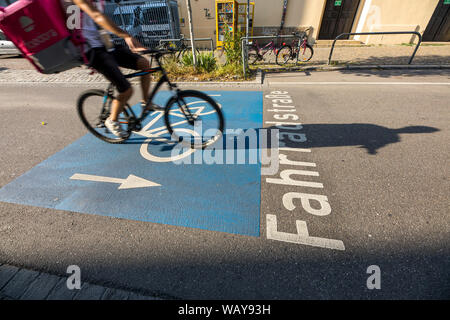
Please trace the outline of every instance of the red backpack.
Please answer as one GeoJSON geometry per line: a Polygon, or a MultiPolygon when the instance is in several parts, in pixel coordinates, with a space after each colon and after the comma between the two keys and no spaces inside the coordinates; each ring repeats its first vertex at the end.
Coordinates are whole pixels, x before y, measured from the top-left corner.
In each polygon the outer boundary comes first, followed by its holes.
{"type": "Polygon", "coordinates": [[[84,40],[79,29],[69,30],[67,26],[67,22],[66,14],[60,0],[20,0],[4,8],[0,6],[0,28],[30,62],[35,66],[37,70],[45,74],[56,73],[68,70],[86,63],[86,59],[84,56],[84,40]]]}

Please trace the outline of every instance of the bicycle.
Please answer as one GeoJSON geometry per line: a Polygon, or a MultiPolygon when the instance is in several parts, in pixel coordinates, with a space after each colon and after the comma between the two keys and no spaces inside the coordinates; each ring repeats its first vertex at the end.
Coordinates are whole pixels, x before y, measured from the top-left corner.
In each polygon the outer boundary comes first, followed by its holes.
{"type": "Polygon", "coordinates": [[[255,39],[255,44],[250,45],[248,51],[248,63],[250,64],[254,64],[258,61],[264,60],[264,56],[269,52],[272,53],[273,51],[273,55],[277,55],[278,49],[278,47],[276,46],[274,41],[272,40],[267,44],[263,47],[260,47],[257,41],[255,39]]]}
{"type": "MultiPolygon", "coordinates": [[[[182,35],[180,39],[180,43],[181,43],[177,48],[177,46],[174,42],[170,41],[165,41],[160,44],[157,48],[159,50],[168,50],[172,51],[172,53],[168,55],[167,60],[174,60],[178,62],[179,62],[181,57],[182,57],[186,54],[192,52],[192,47],[185,44],[185,39],[183,35],[182,35]],[[175,53],[178,52],[178,54],[175,53]]],[[[197,55],[199,55],[200,51],[197,47],[196,50],[197,55]]]]}
{"type": "Polygon", "coordinates": [[[314,53],[313,48],[307,43],[307,39],[306,32],[310,29],[306,29],[302,36],[295,32],[292,33],[299,38],[298,43],[294,38],[290,46],[284,43],[283,42],[283,46],[279,50],[276,57],[276,63],[281,66],[285,64],[291,60],[295,60],[296,65],[300,61],[305,62],[310,61],[314,53]]]}
{"type": "Polygon", "coordinates": [[[114,136],[106,127],[104,123],[110,114],[112,101],[114,100],[114,86],[111,82],[105,90],[87,90],[80,95],[77,101],[77,112],[84,126],[96,137],[106,142],[115,144],[122,143],[130,138],[132,132],[139,132],[142,128],[143,122],[151,112],[164,112],[164,121],[167,131],[173,140],[193,148],[205,148],[218,140],[223,134],[225,123],[222,111],[218,104],[210,97],[204,93],[193,90],[181,90],[169,80],[168,76],[160,61],[161,57],[172,52],[149,49],[140,54],[149,54],[158,62],[156,67],[126,75],[128,79],[161,71],[161,76],[152,91],[138,118],[128,102],[119,116],[118,120],[121,125],[126,127],[127,135],[123,137],[114,136]],[[164,107],[156,106],[152,101],[158,91],[164,83],[167,83],[171,96],[164,107]]]}

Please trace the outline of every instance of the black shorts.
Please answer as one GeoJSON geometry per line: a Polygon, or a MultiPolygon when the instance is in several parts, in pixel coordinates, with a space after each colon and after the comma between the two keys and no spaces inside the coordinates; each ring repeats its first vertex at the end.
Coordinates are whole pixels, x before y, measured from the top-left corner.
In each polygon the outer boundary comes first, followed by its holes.
{"type": "Polygon", "coordinates": [[[127,47],[117,47],[113,51],[109,52],[103,47],[90,49],[86,54],[87,58],[91,62],[89,66],[93,68],[103,75],[116,86],[117,90],[121,93],[127,91],[131,86],[130,82],[125,77],[119,68],[120,67],[136,70],[138,70],[137,63],[141,56],[138,54],[132,52],[127,47]]]}

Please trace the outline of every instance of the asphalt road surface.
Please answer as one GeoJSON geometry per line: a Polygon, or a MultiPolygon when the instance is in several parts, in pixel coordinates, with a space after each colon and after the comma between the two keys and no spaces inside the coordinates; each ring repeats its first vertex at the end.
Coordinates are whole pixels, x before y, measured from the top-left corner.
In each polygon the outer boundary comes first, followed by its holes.
{"type": "MultiPolygon", "coordinates": [[[[444,71],[398,72],[361,72],[357,73],[268,74],[262,87],[264,128],[280,129],[280,163],[274,174],[261,176],[260,236],[250,236],[87,214],[0,202],[0,262],[61,275],[65,274],[67,266],[76,264],[82,269],[82,280],[118,288],[128,288],[168,299],[450,299],[450,168],[449,164],[450,144],[450,74],[444,71]],[[380,273],[380,289],[368,289],[367,280],[374,274],[370,266],[378,266],[380,273]]],[[[86,134],[74,108],[76,97],[88,86],[53,84],[1,84],[0,89],[0,114],[2,119],[0,165],[0,186],[4,186],[86,134]]],[[[241,86],[226,91],[255,91],[241,86]]],[[[219,89],[203,87],[199,90],[219,89]]]]}

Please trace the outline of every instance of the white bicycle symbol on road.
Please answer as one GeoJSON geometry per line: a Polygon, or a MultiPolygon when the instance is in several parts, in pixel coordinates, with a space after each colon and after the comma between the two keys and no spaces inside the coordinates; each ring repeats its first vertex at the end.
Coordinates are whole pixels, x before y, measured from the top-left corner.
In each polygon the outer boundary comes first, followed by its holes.
{"type": "MultiPolygon", "coordinates": [[[[183,147],[182,150],[178,150],[178,154],[163,157],[155,155],[149,152],[149,145],[154,144],[155,142],[163,144],[167,146],[173,146],[179,143],[172,141],[168,138],[164,137],[161,135],[169,133],[165,125],[154,128],[158,122],[164,115],[164,111],[154,111],[155,115],[148,124],[143,127],[142,130],[135,133],[147,138],[142,144],[140,150],[141,156],[147,160],[154,162],[171,162],[178,161],[186,157],[199,150],[188,147],[183,147]]],[[[199,133],[193,130],[184,128],[179,128],[180,125],[187,123],[186,117],[185,117],[180,110],[175,110],[170,112],[170,115],[183,119],[180,121],[172,124],[172,127],[179,127],[175,129],[179,135],[180,132],[189,135],[196,137],[200,137],[199,133]]],[[[205,106],[200,105],[189,108],[196,116],[204,116],[215,113],[215,111],[204,112],[205,106]]],[[[192,105],[205,103],[202,101],[196,101],[186,104],[192,106],[192,105]]],[[[222,108],[222,104],[218,103],[219,107],[222,108]]],[[[217,97],[222,95],[209,95],[217,97]]]]}

